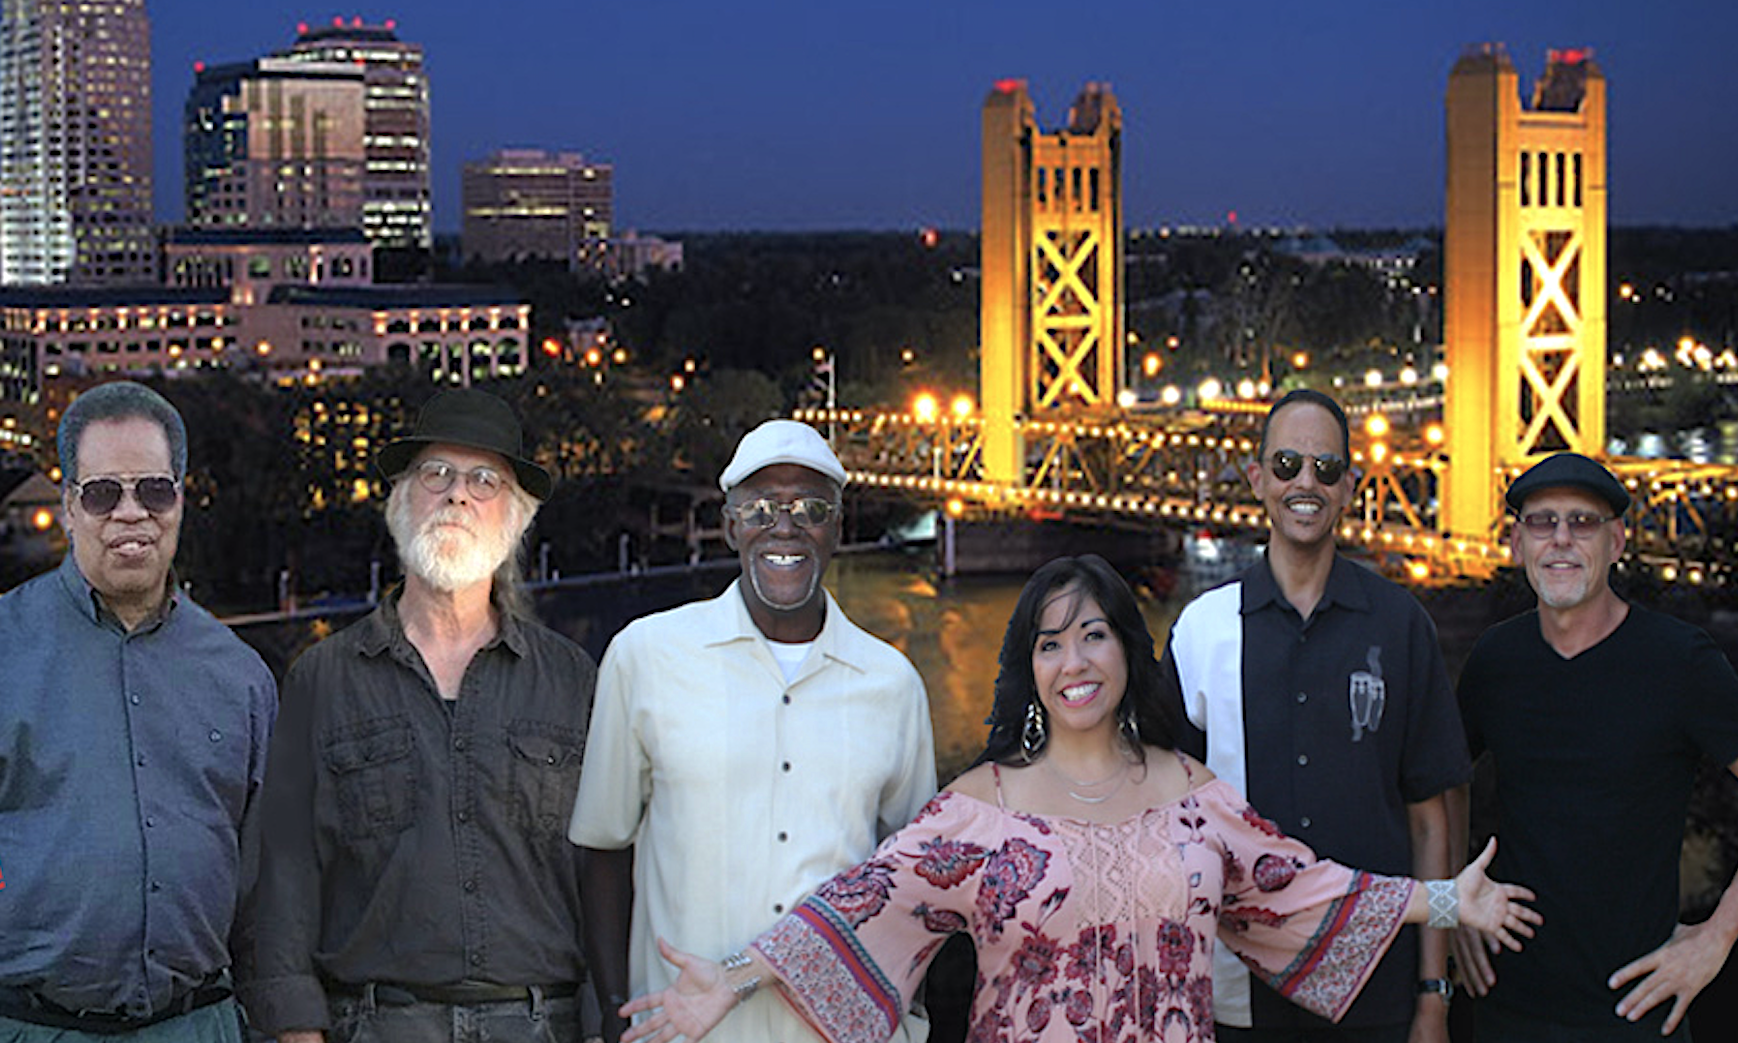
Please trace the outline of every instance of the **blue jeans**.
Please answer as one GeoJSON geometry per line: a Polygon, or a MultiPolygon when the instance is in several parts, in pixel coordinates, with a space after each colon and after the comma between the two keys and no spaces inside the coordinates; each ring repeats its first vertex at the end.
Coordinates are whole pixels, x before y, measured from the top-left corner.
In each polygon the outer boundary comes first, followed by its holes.
{"type": "Polygon", "coordinates": [[[331,999],[332,1029],[327,1034],[327,1043],[581,1043],[580,1003],[577,997],[549,999],[534,988],[532,999],[461,1006],[419,1002],[401,1005],[376,1003],[371,986],[361,996],[331,999]]]}
{"type": "Polygon", "coordinates": [[[95,1034],[78,1032],[0,1017],[0,1043],[243,1043],[237,1005],[234,999],[230,998],[132,1032],[117,1034],[95,1034]]]}

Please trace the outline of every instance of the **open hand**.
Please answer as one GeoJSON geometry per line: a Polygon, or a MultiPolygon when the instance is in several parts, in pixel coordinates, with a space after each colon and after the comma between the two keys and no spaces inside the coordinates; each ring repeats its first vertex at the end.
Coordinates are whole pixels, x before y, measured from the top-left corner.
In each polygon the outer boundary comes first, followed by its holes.
{"type": "Polygon", "coordinates": [[[1673,1007],[1662,1028],[1662,1034],[1670,1035],[1686,1014],[1692,1000],[1720,971],[1730,949],[1706,924],[1691,925],[1679,924],[1670,939],[1663,945],[1615,972],[1608,981],[1609,988],[1616,989],[1633,980],[1641,979],[1618,1004],[1615,1012],[1630,1021],[1636,1021],[1654,1007],[1668,999],[1673,999],[1673,1007]]]}
{"type": "Polygon", "coordinates": [[[622,1006],[620,1013],[628,1017],[645,1012],[653,1012],[650,1017],[630,1027],[622,1036],[622,1043],[646,1040],[656,1043],[669,1043],[681,1035],[690,1041],[700,1039],[723,1019],[737,1003],[737,997],[727,983],[723,968],[719,963],[675,949],[660,937],[657,941],[660,954],[681,972],[670,988],[635,998],[622,1006]]]}
{"type": "Polygon", "coordinates": [[[1521,902],[1535,900],[1535,894],[1523,886],[1492,881],[1485,872],[1495,854],[1497,842],[1494,836],[1479,856],[1455,878],[1459,899],[1459,916],[1462,925],[1475,928],[1511,950],[1518,951],[1522,948],[1521,938],[1534,937],[1534,925],[1542,924],[1543,916],[1521,902]]]}

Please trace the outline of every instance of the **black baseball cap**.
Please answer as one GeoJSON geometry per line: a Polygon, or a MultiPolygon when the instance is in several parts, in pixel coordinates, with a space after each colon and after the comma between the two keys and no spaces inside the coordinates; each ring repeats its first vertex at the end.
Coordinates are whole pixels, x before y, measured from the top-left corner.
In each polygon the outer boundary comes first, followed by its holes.
{"type": "Polygon", "coordinates": [[[1547,488],[1572,487],[1590,492],[1610,505],[1615,515],[1623,516],[1630,506],[1631,498],[1626,488],[1608,469],[1587,456],[1572,452],[1559,452],[1535,464],[1512,483],[1504,496],[1508,505],[1516,514],[1520,513],[1527,498],[1534,493],[1547,488]]]}

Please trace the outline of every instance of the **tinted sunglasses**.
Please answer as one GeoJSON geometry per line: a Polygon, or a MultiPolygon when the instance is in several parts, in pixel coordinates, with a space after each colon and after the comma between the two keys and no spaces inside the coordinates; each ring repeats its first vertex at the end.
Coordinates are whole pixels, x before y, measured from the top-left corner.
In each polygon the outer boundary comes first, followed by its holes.
{"type": "Polygon", "coordinates": [[[1316,482],[1324,486],[1332,486],[1338,483],[1347,471],[1347,462],[1335,455],[1314,456],[1287,449],[1280,449],[1271,454],[1269,464],[1272,474],[1281,481],[1290,481],[1300,474],[1305,459],[1312,460],[1316,482]]]}
{"type": "Polygon", "coordinates": [[[744,525],[753,529],[766,529],[775,525],[781,512],[789,512],[794,523],[800,528],[810,528],[822,526],[829,520],[836,508],[835,504],[827,499],[816,497],[806,497],[782,504],[767,498],[752,500],[733,507],[728,506],[723,509],[736,518],[744,525]]]}
{"type": "Polygon", "coordinates": [[[130,479],[107,477],[96,477],[77,483],[75,488],[80,506],[85,513],[94,517],[106,517],[116,510],[125,494],[131,492],[141,507],[151,514],[163,514],[173,509],[178,502],[180,482],[169,476],[154,475],[130,479]]]}
{"type": "Polygon", "coordinates": [[[1590,537],[1603,525],[1612,520],[1614,516],[1604,516],[1593,512],[1575,511],[1561,517],[1556,512],[1545,511],[1530,513],[1520,517],[1519,521],[1530,535],[1537,539],[1550,539],[1555,535],[1560,522],[1566,523],[1571,536],[1578,539],[1590,537]]]}

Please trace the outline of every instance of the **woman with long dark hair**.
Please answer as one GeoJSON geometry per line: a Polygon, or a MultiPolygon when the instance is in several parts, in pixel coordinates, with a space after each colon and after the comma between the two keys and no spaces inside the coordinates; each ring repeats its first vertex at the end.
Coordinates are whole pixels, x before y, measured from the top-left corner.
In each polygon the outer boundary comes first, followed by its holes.
{"type": "Polygon", "coordinates": [[[941,943],[956,931],[972,935],[980,965],[969,1038],[973,1041],[1198,1041],[1213,1038],[1211,959],[1215,941],[1229,945],[1283,995],[1327,1017],[1343,1014],[1403,923],[1472,924],[1517,949],[1541,918],[1523,904],[1532,892],[1484,876],[1494,845],[1452,882],[1378,876],[1317,859],[1303,844],[1284,836],[1206,768],[1173,749],[1172,725],[1161,708],[1152,638],[1128,585],[1101,557],[1055,560],[1037,571],[1021,593],[1003,642],[987,747],[977,761],[868,861],[832,879],[742,951],[717,963],[659,945],[682,972],[674,987],[627,1003],[623,1013],[651,1012],[623,1040],[698,1039],[755,988],[775,986],[821,1036],[835,1043],[876,1043],[892,1033],[941,943]]]}

